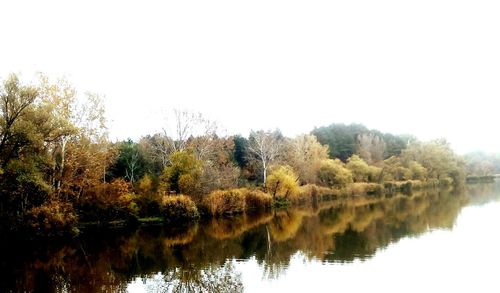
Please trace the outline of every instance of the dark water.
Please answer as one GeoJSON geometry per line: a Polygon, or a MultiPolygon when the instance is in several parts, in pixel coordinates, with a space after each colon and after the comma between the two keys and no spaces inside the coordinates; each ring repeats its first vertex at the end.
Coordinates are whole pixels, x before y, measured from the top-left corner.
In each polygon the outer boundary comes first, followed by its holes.
{"type": "Polygon", "coordinates": [[[365,291],[404,292],[500,292],[498,277],[500,258],[499,224],[500,220],[500,189],[498,184],[473,185],[460,192],[437,190],[383,198],[360,198],[320,203],[318,207],[297,208],[258,216],[245,216],[172,229],[150,227],[134,230],[85,231],[79,238],[62,242],[37,241],[33,242],[2,238],[0,256],[0,292],[271,292],[336,291],[359,292],[365,291]]]}

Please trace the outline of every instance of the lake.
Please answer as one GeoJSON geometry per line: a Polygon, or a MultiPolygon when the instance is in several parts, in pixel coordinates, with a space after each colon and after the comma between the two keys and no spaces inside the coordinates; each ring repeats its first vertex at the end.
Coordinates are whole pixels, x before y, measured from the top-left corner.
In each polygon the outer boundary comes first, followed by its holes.
{"type": "Polygon", "coordinates": [[[0,292],[260,292],[329,292],[336,291],[359,292],[367,291],[400,292],[500,292],[500,284],[497,277],[500,267],[500,239],[498,235],[500,219],[500,183],[470,185],[459,191],[443,190],[430,190],[386,197],[360,197],[322,202],[316,206],[292,208],[259,215],[247,215],[226,219],[203,221],[197,224],[170,228],[153,226],[130,229],[85,230],[78,238],[67,240],[42,240],[2,239],[0,257],[0,292]]]}

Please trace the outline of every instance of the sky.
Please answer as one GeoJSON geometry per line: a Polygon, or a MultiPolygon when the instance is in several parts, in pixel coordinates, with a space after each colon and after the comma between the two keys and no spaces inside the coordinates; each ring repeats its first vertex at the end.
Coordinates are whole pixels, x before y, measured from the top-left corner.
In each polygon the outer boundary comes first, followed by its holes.
{"type": "Polygon", "coordinates": [[[161,129],[164,113],[174,108],[199,112],[221,124],[229,134],[247,134],[252,129],[280,129],[288,136],[306,133],[316,127],[333,123],[361,123],[370,128],[393,133],[411,133],[423,140],[441,137],[448,139],[455,150],[462,153],[474,150],[500,151],[498,104],[500,93],[500,2],[483,0],[357,1],[275,1],[271,0],[233,1],[19,1],[1,0],[0,5],[0,79],[17,72],[26,81],[39,71],[55,78],[64,76],[82,93],[89,91],[105,96],[110,135],[114,139],[136,138],[161,129]]]}

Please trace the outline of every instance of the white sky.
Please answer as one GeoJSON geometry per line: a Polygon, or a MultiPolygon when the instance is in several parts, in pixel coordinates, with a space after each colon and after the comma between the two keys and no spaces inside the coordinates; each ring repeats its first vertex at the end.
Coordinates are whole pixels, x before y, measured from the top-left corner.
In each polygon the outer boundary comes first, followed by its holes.
{"type": "Polygon", "coordinates": [[[230,132],[247,134],[250,129],[267,129],[279,127],[287,136],[308,132],[314,127],[337,122],[357,122],[386,132],[415,134],[422,139],[446,137],[457,151],[462,152],[477,149],[500,152],[500,137],[497,130],[500,123],[497,106],[500,92],[500,1],[467,1],[454,0],[384,1],[274,1],[270,0],[234,1],[24,1],[1,0],[0,8],[0,78],[5,78],[9,72],[21,73],[26,79],[38,71],[54,76],[66,76],[81,92],[90,91],[105,94],[112,138],[138,137],[160,128],[160,108],[185,108],[201,112],[218,121],[230,132]]]}

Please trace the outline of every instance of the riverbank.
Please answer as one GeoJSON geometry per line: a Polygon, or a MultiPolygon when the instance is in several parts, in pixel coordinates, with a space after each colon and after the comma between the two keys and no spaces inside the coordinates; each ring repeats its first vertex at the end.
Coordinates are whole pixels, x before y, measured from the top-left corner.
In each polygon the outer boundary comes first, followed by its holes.
{"type": "Polygon", "coordinates": [[[113,228],[145,226],[155,225],[172,227],[173,226],[181,226],[200,221],[206,221],[212,219],[231,219],[240,215],[258,215],[303,206],[317,207],[325,203],[343,199],[367,197],[375,198],[400,194],[410,195],[415,191],[440,188],[450,188],[449,182],[440,182],[436,180],[421,181],[417,180],[409,180],[405,181],[394,181],[382,183],[353,183],[341,188],[329,188],[310,184],[301,186],[299,192],[293,196],[285,197],[274,197],[269,193],[259,188],[250,189],[244,188],[217,191],[210,194],[202,201],[197,203],[187,195],[167,195],[162,198],[161,216],[147,217],[131,217],[110,221],[100,221],[78,222],[78,229],[102,227],[113,228]]]}

